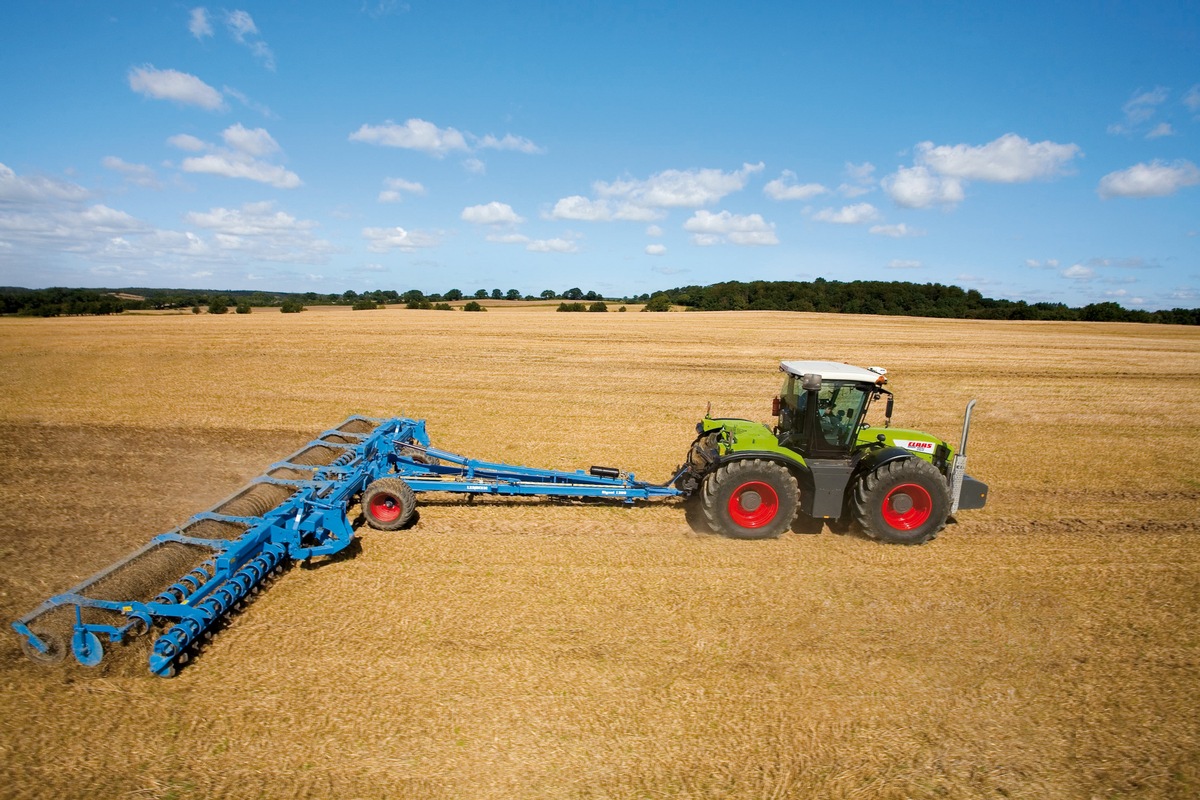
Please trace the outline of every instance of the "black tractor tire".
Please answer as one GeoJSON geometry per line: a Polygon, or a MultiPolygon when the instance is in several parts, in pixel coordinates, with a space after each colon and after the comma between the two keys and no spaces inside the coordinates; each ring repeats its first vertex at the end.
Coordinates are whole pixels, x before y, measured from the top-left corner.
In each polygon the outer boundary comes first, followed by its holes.
{"type": "Polygon", "coordinates": [[[796,480],[786,468],[774,462],[758,459],[749,459],[723,464],[706,478],[700,495],[705,518],[714,532],[733,538],[742,539],[760,539],[775,538],[789,528],[796,514],[799,496],[796,480]]]}
{"type": "Polygon", "coordinates": [[[935,466],[921,459],[914,457],[885,463],[859,479],[854,489],[851,505],[854,518],[864,533],[877,540],[893,544],[918,545],[933,539],[945,527],[950,507],[949,485],[935,466]]]}
{"type": "Polygon", "coordinates": [[[386,531],[401,530],[413,522],[416,510],[416,502],[415,493],[409,485],[399,478],[380,478],[371,483],[362,494],[361,504],[363,515],[367,524],[374,529],[386,531]]]}

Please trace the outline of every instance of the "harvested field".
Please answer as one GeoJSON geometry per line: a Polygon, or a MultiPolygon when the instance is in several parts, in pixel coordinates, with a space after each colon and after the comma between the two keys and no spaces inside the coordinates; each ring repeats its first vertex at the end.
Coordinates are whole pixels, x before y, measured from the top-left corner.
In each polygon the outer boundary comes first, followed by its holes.
{"type": "Polygon", "coordinates": [[[1200,330],[1166,326],[989,322],[764,313],[556,314],[545,308],[496,307],[486,314],[330,309],[294,314],[0,320],[0,615],[7,622],[241,487],[245,481],[350,414],[424,416],[436,445],[482,458],[569,469],[604,463],[663,481],[681,460],[708,400],[717,414],[766,420],[781,358],[816,357],[889,367],[898,424],[957,438],[964,403],[978,396],[969,470],[992,486],[990,502],[923,548],[894,547],[831,533],[746,543],[692,533],[674,503],[642,507],[433,499],[412,531],[364,532],[354,555],[285,574],[172,681],[149,677],[143,661],[120,657],[97,668],[37,666],[22,656],[13,633],[0,633],[0,796],[174,798],[894,798],[1197,797],[1200,780],[1200,330]]]}

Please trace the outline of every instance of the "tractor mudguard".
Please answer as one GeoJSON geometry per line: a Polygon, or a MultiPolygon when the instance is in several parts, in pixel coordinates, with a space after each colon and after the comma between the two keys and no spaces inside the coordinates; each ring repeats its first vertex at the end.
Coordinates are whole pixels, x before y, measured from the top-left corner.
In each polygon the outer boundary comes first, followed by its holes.
{"type": "Polygon", "coordinates": [[[854,472],[856,475],[868,473],[889,462],[915,457],[914,453],[904,448],[897,446],[884,446],[867,452],[858,459],[854,472]]]}

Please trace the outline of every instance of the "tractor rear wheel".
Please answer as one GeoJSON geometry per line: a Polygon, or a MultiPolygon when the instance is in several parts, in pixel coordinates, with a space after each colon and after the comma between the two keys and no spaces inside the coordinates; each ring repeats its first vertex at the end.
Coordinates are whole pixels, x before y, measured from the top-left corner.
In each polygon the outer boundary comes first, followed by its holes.
{"type": "Polygon", "coordinates": [[[737,539],[758,539],[775,538],[788,529],[797,512],[798,490],[795,479],[785,467],[767,460],[751,459],[724,464],[706,478],[700,495],[705,518],[715,532],[737,539]]]}
{"type": "Polygon", "coordinates": [[[368,525],[377,530],[393,531],[402,529],[411,522],[416,510],[415,493],[409,485],[399,478],[380,478],[371,483],[363,493],[361,503],[363,515],[368,525]]]}
{"type": "Polygon", "coordinates": [[[855,520],[868,536],[884,542],[911,545],[921,544],[934,538],[945,527],[950,505],[949,488],[945,479],[933,464],[914,457],[886,463],[859,479],[854,491],[851,505],[855,520]]]}

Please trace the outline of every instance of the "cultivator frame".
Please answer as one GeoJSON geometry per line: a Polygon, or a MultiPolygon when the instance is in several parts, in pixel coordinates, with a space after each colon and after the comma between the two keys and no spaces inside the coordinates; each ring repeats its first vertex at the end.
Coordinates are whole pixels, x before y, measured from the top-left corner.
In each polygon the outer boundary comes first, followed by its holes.
{"type": "Polygon", "coordinates": [[[338,554],[352,543],[355,531],[348,512],[367,487],[383,478],[401,481],[415,493],[437,491],[471,495],[534,496],[620,500],[626,503],[682,495],[673,485],[678,475],[662,485],[646,483],[610,467],[593,467],[589,472],[540,469],[475,460],[430,446],[424,420],[352,416],[277,463],[233,495],[177,527],[150,540],[145,546],[63,593],[55,595],[12,624],[27,655],[37,661],[58,662],[70,651],[84,666],[97,666],[104,657],[103,637],[113,644],[160,629],[148,659],[151,673],[169,678],[188,660],[195,644],[291,561],[338,554]]]}

